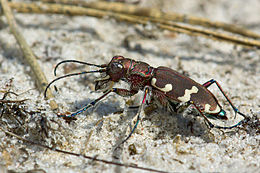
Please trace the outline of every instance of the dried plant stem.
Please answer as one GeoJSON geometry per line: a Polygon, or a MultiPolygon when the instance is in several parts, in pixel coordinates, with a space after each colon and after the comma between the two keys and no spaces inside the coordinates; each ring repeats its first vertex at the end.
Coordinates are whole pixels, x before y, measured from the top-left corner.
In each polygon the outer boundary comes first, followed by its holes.
{"type": "MultiPolygon", "coordinates": [[[[19,30],[13,15],[11,9],[8,4],[6,0],[0,0],[3,10],[4,14],[6,17],[11,31],[15,37],[22,51],[26,62],[28,63],[32,70],[36,80],[36,82],[38,86],[40,91],[44,91],[48,83],[46,78],[39,65],[34,54],[24,38],[22,34],[19,30]]],[[[55,101],[51,99],[50,103],[50,107],[54,110],[58,108],[58,107],[55,101]]],[[[48,90],[47,97],[48,99],[53,97],[52,93],[49,91],[48,90]]]]}
{"type": "Polygon", "coordinates": [[[81,0],[40,0],[44,2],[59,3],[73,5],[78,5],[84,7],[92,8],[102,10],[108,11],[125,14],[132,15],[134,15],[142,17],[148,17],[154,19],[158,19],[166,21],[172,21],[185,23],[193,25],[198,25],[206,27],[210,27],[215,28],[222,29],[226,31],[245,36],[250,38],[254,38],[258,39],[260,38],[260,34],[255,33],[251,31],[235,25],[222,22],[214,22],[209,20],[205,18],[201,18],[189,15],[180,14],[176,13],[171,13],[173,12],[167,13],[163,12],[158,9],[154,8],[149,8],[139,7],[135,5],[128,4],[115,2],[108,2],[102,1],[88,2],[81,0]]]}
{"type": "Polygon", "coordinates": [[[241,45],[247,47],[255,47],[260,48],[260,41],[256,40],[248,39],[244,37],[239,37],[222,33],[216,32],[211,30],[203,29],[196,28],[179,24],[174,24],[174,26],[171,26],[163,24],[159,24],[159,26],[160,28],[176,32],[180,33],[184,33],[188,35],[201,36],[219,41],[223,41],[235,44],[241,45]]]}
{"type": "Polygon", "coordinates": [[[150,168],[142,167],[135,165],[129,164],[125,164],[117,162],[110,161],[102,159],[97,159],[99,158],[89,156],[82,154],[75,153],[63,150],[62,150],[52,147],[42,144],[26,139],[14,133],[10,132],[6,130],[0,126],[0,130],[4,132],[6,134],[16,138],[24,142],[41,147],[46,148],[46,149],[61,153],[69,155],[73,155],[74,156],[83,158],[108,164],[113,165],[129,168],[139,169],[140,170],[144,170],[150,172],[166,173],[166,171],[163,171],[150,168]]]}
{"type": "Polygon", "coordinates": [[[107,16],[112,17],[118,20],[123,21],[134,23],[143,24],[147,24],[148,22],[152,22],[156,24],[160,28],[168,30],[175,32],[182,33],[194,36],[202,36],[207,38],[216,40],[229,42],[234,44],[238,44],[247,47],[255,47],[260,48],[260,41],[256,40],[249,39],[244,37],[239,37],[222,33],[216,32],[211,30],[198,28],[192,26],[188,26],[166,21],[159,19],[154,19],[147,17],[143,17],[112,12],[81,7],[76,6],[56,4],[40,3],[18,3],[10,2],[10,6],[15,9],[19,12],[28,13],[45,13],[64,14],[72,16],[75,15],[84,15],[98,17],[102,17],[107,16]]]}

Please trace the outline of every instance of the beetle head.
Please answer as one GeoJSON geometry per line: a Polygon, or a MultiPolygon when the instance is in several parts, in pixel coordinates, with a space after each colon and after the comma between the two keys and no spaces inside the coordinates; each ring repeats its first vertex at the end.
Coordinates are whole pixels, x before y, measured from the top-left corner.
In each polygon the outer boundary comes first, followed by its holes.
{"type": "Polygon", "coordinates": [[[127,70],[124,66],[124,62],[123,62],[125,58],[121,56],[114,56],[110,62],[107,67],[107,72],[106,72],[108,76],[110,76],[111,81],[116,82],[117,82],[124,77],[125,77],[127,70]]]}
{"type": "Polygon", "coordinates": [[[117,82],[121,79],[125,77],[127,70],[127,69],[125,66],[124,62],[126,59],[122,56],[114,56],[111,61],[107,64],[105,76],[102,77],[96,80],[95,90],[101,90],[106,91],[112,88],[115,82],[117,82]]]}

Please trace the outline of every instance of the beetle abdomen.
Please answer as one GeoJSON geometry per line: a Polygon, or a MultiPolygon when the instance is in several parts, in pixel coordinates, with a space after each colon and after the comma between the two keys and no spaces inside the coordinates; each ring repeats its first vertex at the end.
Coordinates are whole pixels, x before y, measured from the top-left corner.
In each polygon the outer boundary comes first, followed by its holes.
{"type": "Polygon", "coordinates": [[[218,114],[221,110],[221,108],[213,94],[206,88],[200,84],[189,78],[169,68],[161,66],[155,69],[153,77],[151,80],[151,85],[158,90],[162,92],[170,99],[177,102],[189,102],[191,101],[199,107],[203,112],[211,114],[218,114]]]}

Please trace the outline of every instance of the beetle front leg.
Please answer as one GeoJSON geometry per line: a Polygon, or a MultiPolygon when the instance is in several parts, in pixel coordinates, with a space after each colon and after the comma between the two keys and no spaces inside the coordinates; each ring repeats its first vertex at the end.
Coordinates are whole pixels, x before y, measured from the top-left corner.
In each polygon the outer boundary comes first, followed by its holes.
{"type": "Polygon", "coordinates": [[[113,88],[112,91],[119,95],[123,97],[127,97],[132,96],[138,93],[138,91],[136,90],[130,90],[118,88],[113,88]]]}
{"type": "Polygon", "coordinates": [[[113,91],[111,90],[109,90],[100,97],[90,103],[86,105],[81,109],[69,115],[65,115],[61,114],[59,115],[60,117],[69,118],[73,117],[89,109],[90,108],[95,106],[97,102],[98,102],[105,97],[110,93],[113,91]]]}
{"type": "MultiPolygon", "coordinates": [[[[130,90],[118,88],[113,88],[112,91],[119,95],[123,97],[129,97],[134,95],[138,93],[138,90],[132,90],[134,89],[130,90]]],[[[141,106],[129,106],[128,108],[132,109],[136,109],[137,107],[137,109],[141,106]]]]}

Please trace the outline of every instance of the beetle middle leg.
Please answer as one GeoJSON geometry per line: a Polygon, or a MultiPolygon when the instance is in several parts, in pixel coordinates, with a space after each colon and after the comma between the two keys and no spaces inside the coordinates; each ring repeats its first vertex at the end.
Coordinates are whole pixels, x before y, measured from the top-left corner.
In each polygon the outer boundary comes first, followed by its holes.
{"type": "Polygon", "coordinates": [[[213,84],[215,83],[219,89],[226,99],[231,106],[235,113],[236,116],[236,112],[237,113],[244,117],[245,118],[247,118],[247,116],[239,111],[238,108],[236,108],[228,97],[225,93],[220,85],[215,79],[212,79],[208,81],[203,84],[203,86],[207,88],[213,84]]]}
{"type": "Polygon", "coordinates": [[[144,95],[140,106],[139,107],[138,111],[134,119],[136,119],[136,122],[129,135],[114,149],[116,149],[122,144],[128,140],[130,138],[137,127],[138,124],[140,120],[140,115],[142,109],[143,109],[145,102],[146,104],[147,97],[149,93],[150,88],[149,86],[145,86],[144,89],[144,95]]]}
{"type": "Polygon", "coordinates": [[[138,93],[138,90],[134,90],[132,89],[130,90],[118,88],[113,88],[112,91],[121,96],[126,97],[136,95],[134,94],[138,93]]]}

